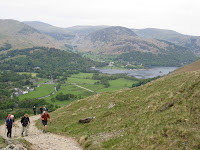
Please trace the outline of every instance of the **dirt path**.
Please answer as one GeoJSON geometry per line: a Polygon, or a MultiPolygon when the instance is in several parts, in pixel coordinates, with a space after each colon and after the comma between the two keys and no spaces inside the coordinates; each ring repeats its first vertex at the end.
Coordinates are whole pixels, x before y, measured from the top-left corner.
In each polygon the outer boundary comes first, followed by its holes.
{"type": "Polygon", "coordinates": [[[83,89],[88,91],[91,92],[95,92],[91,90],[83,87],[74,83],[69,83],[83,89]]]}
{"type": "MultiPolygon", "coordinates": [[[[25,140],[33,144],[34,145],[39,147],[39,149],[44,150],[82,150],[82,149],[74,139],[67,137],[50,133],[42,133],[42,131],[37,129],[37,128],[35,125],[35,121],[39,119],[40,117],[40,115],[36,115],[38,116],[34,116],[30,117],[31,123],[30,127],[29,128],[29,135],[25,137],[23,137],[25,140]]],[[[18,120],[16,125],[20,126],[20,128],[16,128],[16,132],[15,133],[15,129],[13,126],[13,137],[15,136],[16,139],[21,138],[22,138],[21,135],[21,125],[18,120]]],[[[0,127],[0,136],[6,138],[5,131],[5,126],[3,125],[1,126],[0,127]]]]}

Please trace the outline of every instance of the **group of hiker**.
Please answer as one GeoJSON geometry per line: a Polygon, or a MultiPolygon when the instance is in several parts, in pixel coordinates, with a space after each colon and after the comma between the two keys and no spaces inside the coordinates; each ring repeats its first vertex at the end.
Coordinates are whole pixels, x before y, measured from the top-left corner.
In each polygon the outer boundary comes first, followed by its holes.
{"type": "MultiPolygon", "coordinates": [[[[10,114],[9,114],[6,119],[5,124],[5,126],[7,130],[7,137],[11,138],[12,136],[12,130],[13,124],[16,128],[17,127],[17,123],[16,125],[14,118],[14,115],[10,114]]],[[[44,105],[44,107],[40,107],[41,118],[43,126],[44,126],[43,129],[43,133],[46,133],[47,123],[49,118],[50,122],[51,122],[50,116],[48,112],[48,107],[47,109],[44,105]]],[[[28,114],[25,114],[21,119],[22,130],[21,131],[21,136],[28,136],[28,130],[30,123],[30,119],[28,114]]],[[[34,105],[33,108],[34,115],[36,115],[36,108],[34,105]]]]}
{"type": "MultiPolygon", "coordinates": [[[[42,107],[41,105],[40,110],[41,115],[42,114],[46,111],[48,111],[48,108],[45,106],[42,107]]],[[[36,114],[36,106],[33,106],[33,110],[35,116],[36,114]]]]}

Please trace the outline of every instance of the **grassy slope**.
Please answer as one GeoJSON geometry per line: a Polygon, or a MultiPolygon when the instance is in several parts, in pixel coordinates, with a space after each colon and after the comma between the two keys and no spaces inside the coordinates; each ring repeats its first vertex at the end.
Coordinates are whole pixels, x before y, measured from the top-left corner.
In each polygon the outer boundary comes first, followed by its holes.
{"type": "Polygon", "coordinates": [[[200,72],[189,72],[187,73],[170,75],[149,83],[143,86],[136,88],[111,92],[107,92],[95,95],[79,101],[76,101],[69,105],[58,110],[51,114],[53,123],[49,126],[48,131],[70,135],[79,138],[85,136],[84,140],[81,138],[81,143],[86,147],[90,149],[155,149],[198,149],[200,146],[199,142],[200,138],[200,129],[199,131],[200,124],[199,120],[200,108],[199,110],[200,103],[199,99],[200,95],[200,72]],[[89,124],[78,124],[78,119],[86,117],[95,117],[97,118],[89,124]],[[116,105],[113,109],[108,109],[109,105],[115,101],[116,105]],[[174,101],[176,103],[171,107],[167,106],[174,101]]]}
{"type": "Polygon", "coordinates": [[[174,73],[179,73],[188,72],[200,70],[200,60],[197,61],[189,65],[181,67],[182,68],[177,69],[174,73]]]}

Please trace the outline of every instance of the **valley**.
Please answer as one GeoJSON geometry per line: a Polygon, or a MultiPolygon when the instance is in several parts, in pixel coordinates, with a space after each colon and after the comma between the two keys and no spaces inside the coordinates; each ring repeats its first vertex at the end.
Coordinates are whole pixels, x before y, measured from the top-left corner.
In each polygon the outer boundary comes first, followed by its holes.
{"type": "MultiPolygon", "coordinates": [[[[43,128],[38,116],[33,116],[32,106],[36,106],[38,115],[40,106],[47,107],[52,119],[52,123],[48,125],[48,135],[52,135],[59,143],[55,143],[48,137],[48,141],[56,150],[56,146],[63,148],[69,145],[69,149],[75,145],[84,149],[95,150],[100,150],[155,149],[199,149],[199,142],[200,138],[199,133],[200,124],[199,119],[200,112],[199,107],[200,68],[199,53],[199,38],[192,36],[186,36],[170,30],[154,29],[134,29],[121,26],[75,26],[66,28],[58,27],[39,21],[28,21],[22,22],[14,20],[0,19],[0,121],[2,124],[9,113],[14,114],[16,119],[22,117],[25,113],[29,114],[36,124],[31,126],[31,130],[37,131],[43,128]],[[66,136],[74,137],[78,144],[73,140],[72,145],[65,143],[66,136]],[[89,118],[90,122],[84,123],[79,121],[89,118]],[[63,147],[59,142],[59,138],[62,139],[63,147]]],[[[35,145],[39,145],[44,148],[42,144],[45,141],[35,140],[36,136],[31,133],[31,136],[22,138],[35,145]]],[[[47,137],[39,131],[41,135],[35,134],[41,138],[47,137]]],[[[49,145],[45,147],[51,149],[49,145]]]]}

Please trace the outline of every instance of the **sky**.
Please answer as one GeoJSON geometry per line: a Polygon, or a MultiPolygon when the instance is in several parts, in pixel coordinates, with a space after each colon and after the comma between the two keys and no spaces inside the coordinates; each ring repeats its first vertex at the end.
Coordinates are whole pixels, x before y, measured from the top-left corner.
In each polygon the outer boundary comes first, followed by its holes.
{"type": "Polygon", "coordinates": [[[122,26],[130,28],[142,29],[143,28],[157,28],[174,30],[184,34],[200,36],[200,0],[0,0],[0,19],[13,19],[21,21],[40,21],[51,24],[55,26],[63,27],[67,27],[79,25],[103,25],[122,26]]]}

